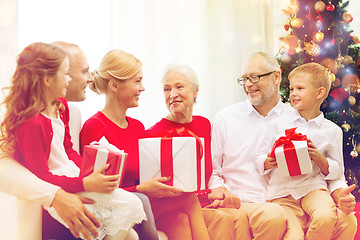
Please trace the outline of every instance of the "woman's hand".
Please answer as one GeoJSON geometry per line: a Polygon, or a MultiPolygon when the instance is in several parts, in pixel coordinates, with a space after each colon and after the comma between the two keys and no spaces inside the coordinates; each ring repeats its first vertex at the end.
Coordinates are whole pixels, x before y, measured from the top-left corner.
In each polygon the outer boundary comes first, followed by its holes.
{"type": "Polygon", "coordinates": [[[145,182],[137,186],[137,191],[143,193],[149,197],[152,198],[173,197],[179,196],[184,192],[181,190],[165,184],[163,182],[169,181],[170,177],[162,177],[160,178],[155,178],[145,182]]]}
{"type": "Polygon", "coordinates": [[[102,193],[109,193],[118,188],[120,179],[120,175],[104,175],[103,172],[111,165],[107,164],[83,179],[83,182],[85,191],[95,192],[102,193]]]}

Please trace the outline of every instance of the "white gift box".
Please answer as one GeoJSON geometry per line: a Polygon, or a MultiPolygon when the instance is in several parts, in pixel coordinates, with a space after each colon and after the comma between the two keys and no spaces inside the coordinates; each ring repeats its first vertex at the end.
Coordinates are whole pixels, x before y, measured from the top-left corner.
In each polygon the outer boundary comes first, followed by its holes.
{"type": "MultiPolygon", "coordinates": [[[[186,192],[191,192],[202,189],[205,189],[205,154],[202,155],[200,165],[202,169],[197,169],[197,153],[196,138],[192,137],[178,137],[166,138],[166,141],[172,141],[170,142],[172,149],[172,153],[168,153],[171,149],[162,147],[162,137],[156,137],[152,138],[147,138],[139,139],[139,164],[140,184],[153,178],[157,178],[161,177],[161,155],[165,152],[171,156],[172,156],[172,169],[166,169],[172,173],[172,183],[171,185],[186,192]],[[200,180],[200,185],[198,184],[198,180],[200,180]]],[[[200,138],[203,147],[204,145],[204,139],[200,138]]]]}
{"type": "Polygon", "coordinates": [[[286,177],[307,174],[312,173],[312,163],[308,153],[308,148],[306,139],[303,141],[291,141],[295,148],[290,148],[284,149],[284,145],[279,146],[275,150],[275,154],[279,172],[281,176],[286,177]],[[287,159],[285,151],[291,154],[296,156],[295,158],[287,159]],[[301,173],[299,174],[291,174],[291,168],[295,172],[301,173]]]}

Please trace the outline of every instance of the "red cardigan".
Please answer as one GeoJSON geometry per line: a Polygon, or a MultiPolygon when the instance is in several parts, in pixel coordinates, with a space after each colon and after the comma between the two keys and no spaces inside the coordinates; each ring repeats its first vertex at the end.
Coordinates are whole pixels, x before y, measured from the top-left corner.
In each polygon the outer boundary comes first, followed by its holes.
{"type": "Polygon", "coordinates": [[[128,153],[128,157],[124,176],[121,187],[129,191],[136,192],[136,187],[139,183],[139,165],[138,142],[138,138],[143,135],[145,130],[143,125],[140,121],[126,116],[128,123],[128,127],[124,129],[119,127],[109,119],[101,112],[99,111],[85,122],[80,133],[80,148],[82,149],[84,145],[88,145],[94,141],[99,141],[104,136],[109,142],[121,150],[123,150],[128,153]]]}
{"type": "MultiPolygon", "coordinates": [[[[49,158],[53,133],[52,127],[50,119],[39,113],[23,122],[19,127],[16,133],[15,140],[16,144],[15,159],[25,166],[37,176],[43,180],[58,186],[69,192],[77,192],[84,191],[82,177],[70,177],[53,175],[49,170],[47,163],[49,158]]],[[[65,111],[59,115],[65,126],[65,133],[64,144],[65,150],[70,160],[74,161],[77,166],[81,167],[81,158],[77,152],[73,149],[68,125],[69,119],[69,110],[65,99],[61,98],[60,100],[65,107],[65,111]]]]}
{"type": "MultiPolygon", "coordinates": [[[[146,137],[161,137],[167,134],[171,130],[175,128],[183,127],[189,130],[194,133],[199,137],[204,138],[205,142],[205,148],[204,146],[205,152],[205,185],[208,190],[208,183],[212,173],[212,169],[211,146],[211,125],[208,119],[201,116],[193,116],[192,122],[184,124],[178,123],[168,120],[164,118],[144,132],[146,137]]],[[[197,193],[202,206],[205,206],[210,203],[207,197],[207,193],[210,191],[198,191],[197,193]]]]}

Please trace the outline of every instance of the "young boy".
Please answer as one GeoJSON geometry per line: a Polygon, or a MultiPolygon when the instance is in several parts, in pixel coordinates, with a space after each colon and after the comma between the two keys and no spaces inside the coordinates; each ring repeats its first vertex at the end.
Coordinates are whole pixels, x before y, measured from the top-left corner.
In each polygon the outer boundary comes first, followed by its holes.
{"type": "Polygon", "coordinates": [[[265,175],[269,175],[269,181],[267,193],[267,200],[274,203],[277,203],[283,206],[288,216],[288,230],[286,234],[287,239],[304,239],[304,230],[308,229],[306,235],[306,239],[330,239],[334,227],[337,219],[336,212],[336,206],[328,191],[326,180],[332,180],[339,179],[343,176],[344,172],[342,152],[342,130],[334,123],[324,118],[323,114],[320,110],[320,105],[329,93],[331,82],[328,71],[322,66],[316,63],[308,63],[295,68],[288,76],[290,83],[290,100],[295,110],[288,113],[276,122],[271,122],[267,131],[264,135],[264,141],[261,148],[262,154],[258,161],[260,171],[265,175]],[[281,176],[275,158],[271,158],[269,153],[266,158],[264,155],[269,152],[274,143],[279,137],[284,135],[286,129],[294,128],[297,127],[296,132],[307,136],[308,140],[308,152],[311,159],[313,169],[312,173],[288,177],[281,176]],[[308,219],[309,224],[305,225],[308,219]]]}

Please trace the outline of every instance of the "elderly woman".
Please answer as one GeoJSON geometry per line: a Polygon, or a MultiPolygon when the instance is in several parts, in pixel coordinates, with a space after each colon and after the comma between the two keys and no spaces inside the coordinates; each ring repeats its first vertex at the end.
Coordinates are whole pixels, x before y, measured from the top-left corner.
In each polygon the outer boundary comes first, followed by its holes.
{"type": "MultiPolygon", "coordinates": [[[[193,107],[199,91],[199,83],[195,73],[188,65],[170,65],[165,72],[162,82],[164,97],[166,105],[169,111],[168,115],[146,131],[146,136],[164,136],[169,131],[175,128],[183,127],[194,133],[199,137],[204,138],[205,160],[205,171],[206,189],[210,177],[212,173],[211,148],[211,124],[207,118],[193,115],[193,107]]],[[[251,239],[249,231],[247,218],[241,210],[233,208],[214,208],[225,205],[217,200],[215,194],[206,194],[211,191],[205,189],[198,192],[199,199],[203,208],[203,214],[211,239],[251,239]],[[209,199],[216,200],[213,204],[209,199]]],[[[233,207],[239,208],[240,203],[233,203],[233,207]]],[[[165,225],[169,223],[164,222],[162,223],[157,223],[157,225],[165,225]]],[[[223,198],[220,195],[219,199],[223,198]]]]}

